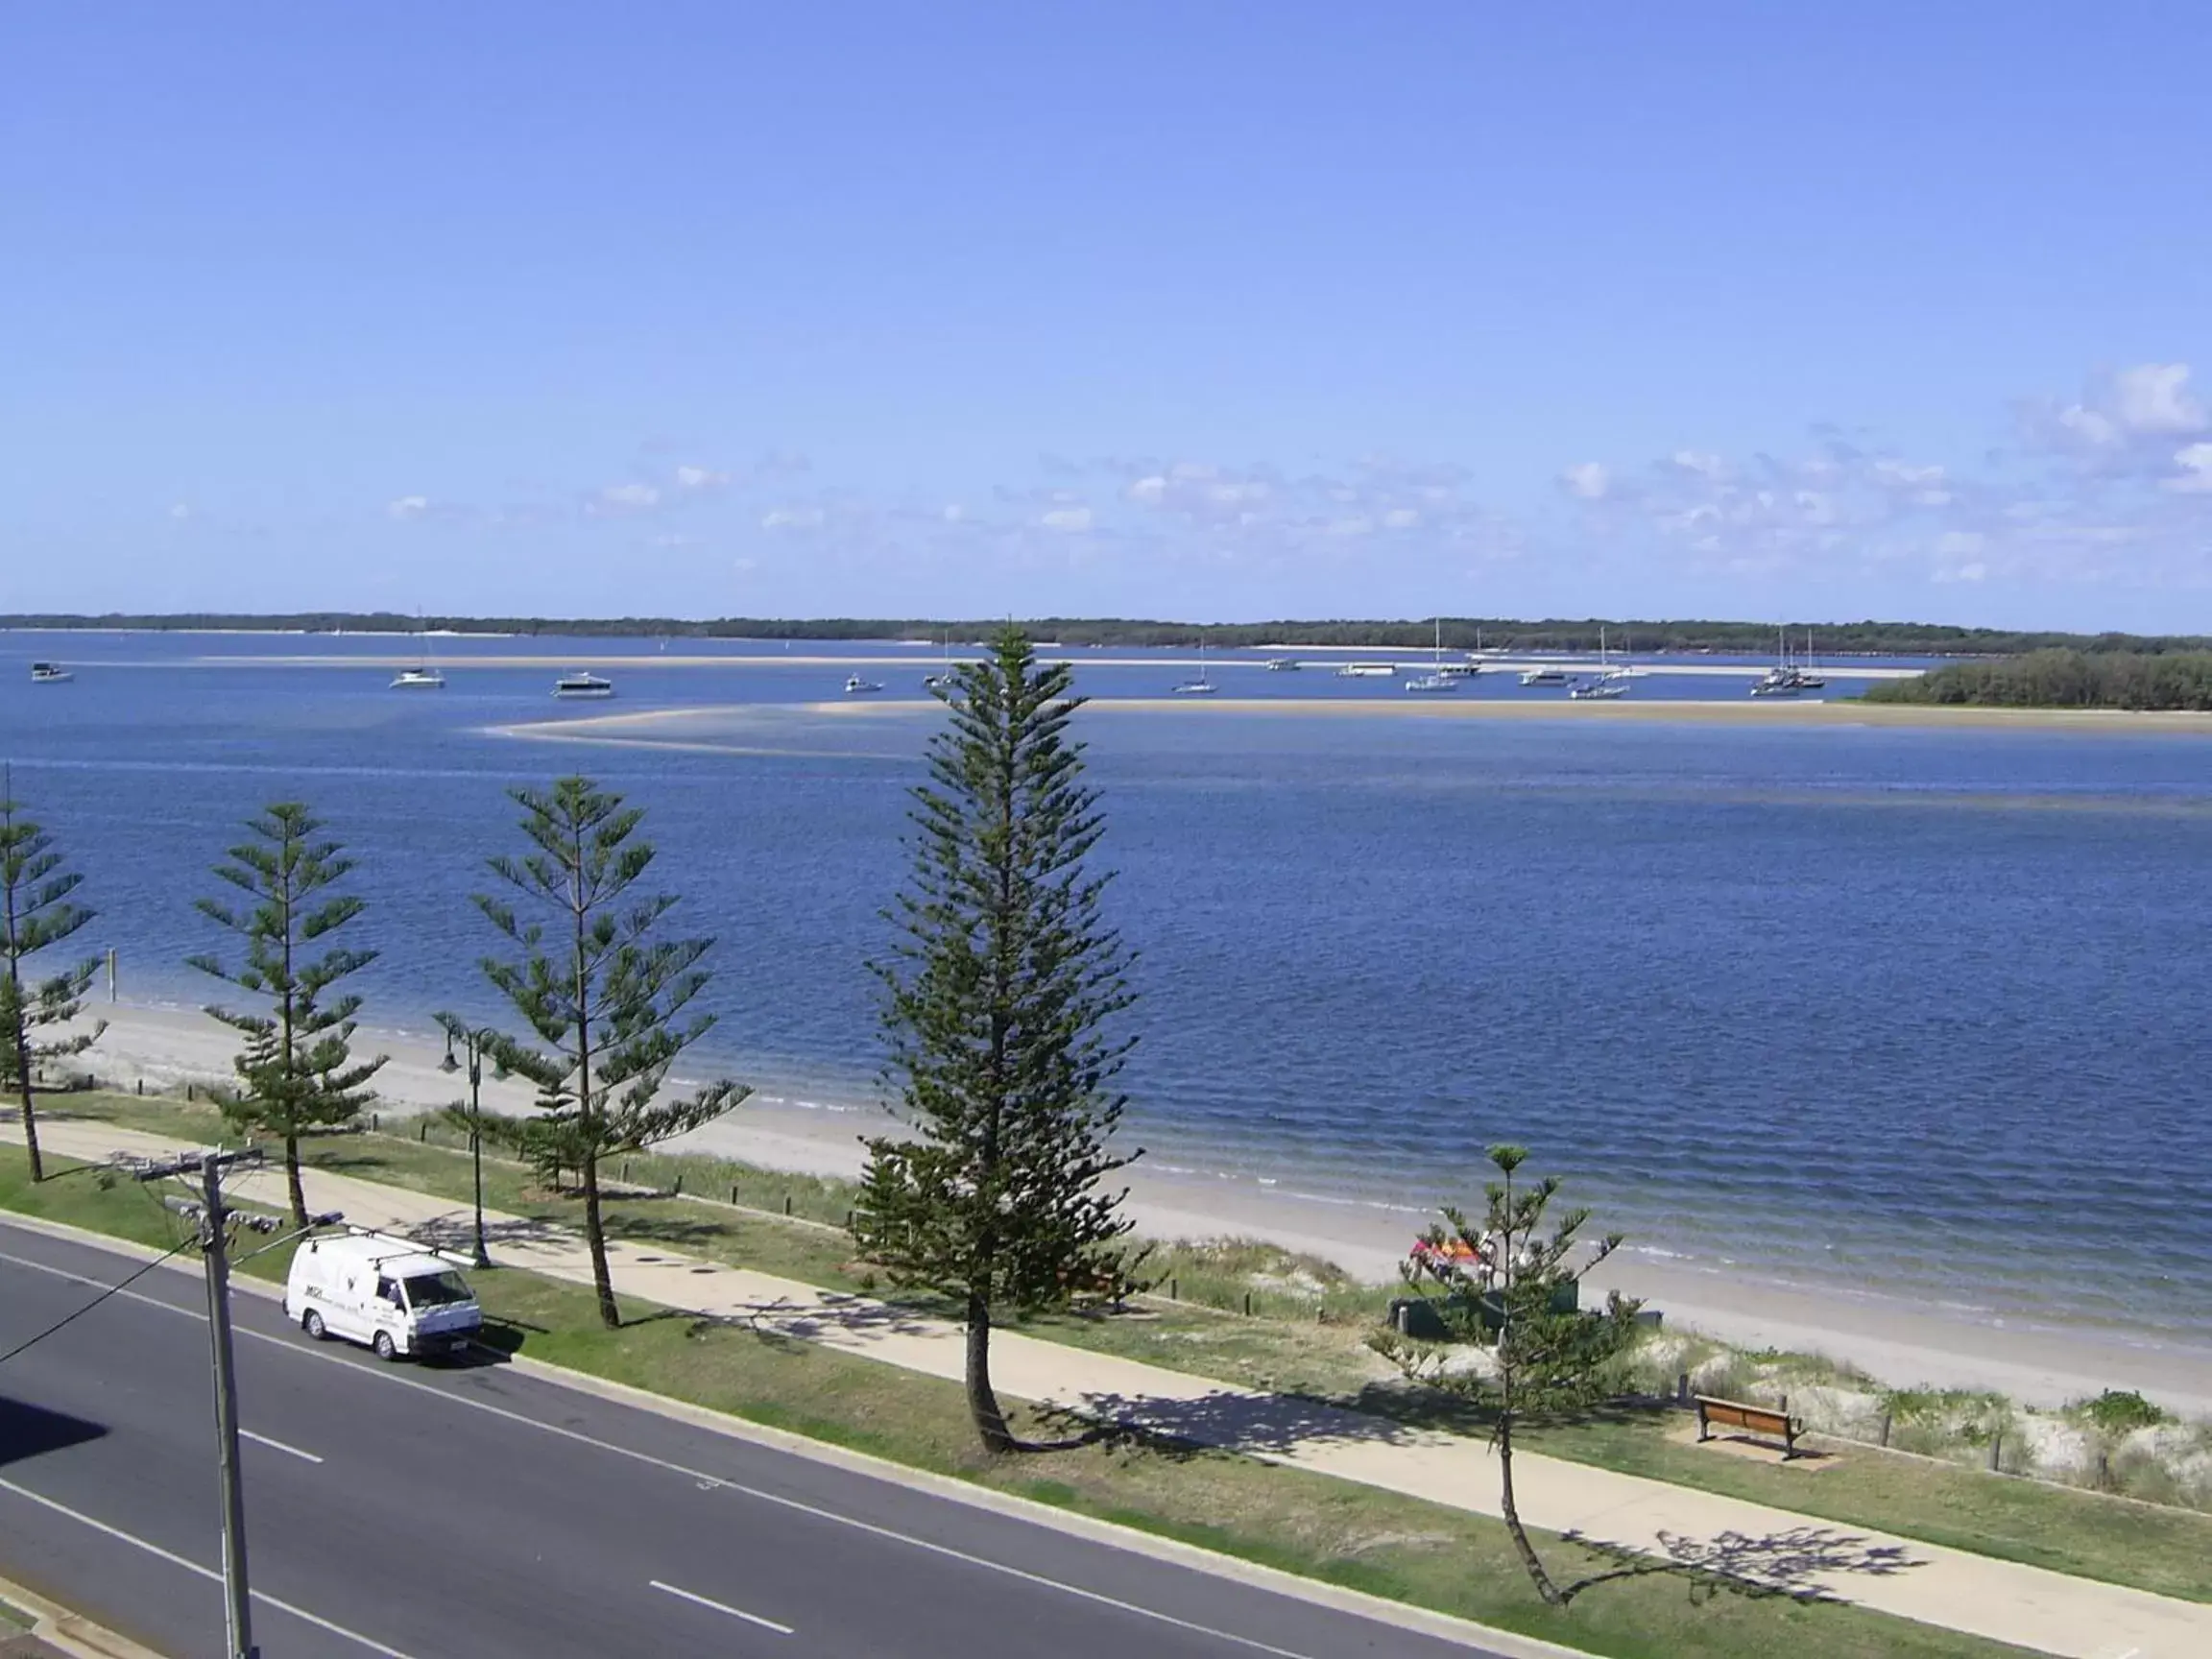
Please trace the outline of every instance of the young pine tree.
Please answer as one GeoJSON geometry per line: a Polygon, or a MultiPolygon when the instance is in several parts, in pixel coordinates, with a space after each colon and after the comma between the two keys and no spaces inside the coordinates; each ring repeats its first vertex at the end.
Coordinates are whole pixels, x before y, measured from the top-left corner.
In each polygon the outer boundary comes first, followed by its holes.
{"type": "Polygon", "coordinates": [[[1120,1193],[1101,1193],[1099,1181],[1132,1161],[1108,1150],[1125,1100],[1110,1087],[1134,1039],[1116,1039],[1105,1028],[1132,1000],[1124,976],[1131,957],[1100,917],[1108,875],[1089,868],[1104,824],[1067,726],[1082,700],[1070,697],[1070,668],[1040,665],[1025,636],[1009,627],[981,662],[961,666],[948,694],[950,725],[931,741],[927,781],[914,789],[911,880],[887,915],[902,934],[889,962],[873,966],[885,988],[886,1083],[898,1089],[912,1137],[874,1139],[854,1230],[859,1247],[902,1284],[924,1285],[960,1299],[966,1311],[966,1395],[982,1445],[996,1453],[1018,1447],[990,1382],[990,1334],[998,1316],[1062,1303],[1075,1290],[1112,1285],[1122,1272],[1120,1193]]]}
{"type": "Polygon", "coordinates": [[[94,911],[72,901],[83,876],[70,870],[41,825],[24,816],[9,791],[12,779],[0,775],[0,1083],[17,1097],[32,1181],[44,1179],[35,1109],[34,1075],[39,1062],[81,1053],[96,1041],[106,1024],[97,1021],[91,1030],[41,1038],[41,1030],[74,1022],[83,1012],[84,995],[98,968],[96,957],[41,979],[27,976],[26,962],[32,956],[71,937],[93,918],[94,911]]]}
{"type": "Polygon", "coordinates": [[[236,1128],[280,1137],[293,1225],[306,1225],[298,1146],[302,1134],[349,1123],[373,1097],[366,1086],[389,1057],[355,1062],[350,1049],[362,998],[353,994],[329,995],[340,982],[374,960],[378,952],[333,948],[315,955],[313,948],[359,916],[365,901],[333,890],[354,867],[338,841],[318,838],[324,826],[302,803],[274,803],[246,824],[251,838],[232,847],[212,873],[250,901],[199,900],[196,908],[242,941],[243,958],[233,967],[211,952],[192,955],[187,964],[268,1002],[268,1012],[236,1012],[210,1004],[204,1011],[247,1039],[233,1065],[243,1087],[223,1102],[224,1117],[236,1128]]]}
{"type": "Polygon", "coordinates": [[[598,1177],[599,1162],[690,1130],[738,1104],[751,1090],[728,1080],[711,1082],[685,1100],[657,1101],[672,1063],[715,1024],[714,1015],[686,1013],[711,977],[701,965],[712,939],[655,939],[656,926],[678,900],[672,895],[626,898],[653,862],[656,850],[634,834],[644,813],[581,777],[565,777],[548,791],[512,790],[532,853],[490,859],[491,870],[531,906],[535,919],[526,920],[497,896],[477,895],[478,908],[519,953],[513,961],[485,957],[482,971],[522,1017],[541,1047],[510,1039],[493,1046],[495,1058],[538,1085],[541,1115],[521,1127],[533,1161],[570,1167],[579,1177],[600,1316],[610,1330],[621,1323],[608,1266],[598,1177]]]}
{"type": "Polygon", "coordinates": [[[1581,1252],[1576,1238],[1589,1214],[1585,1209],[1562,1213],[1546,1232],[1548,1210],[1561,1184],[1555,1176],[1518,1186],[1514,1177],[1528,1154],[1517,1145],[1491,1146],[1488,1157],[1503,1178],[1485,1187],[1486,1212],[1479,1229],[1457,1208],[1443,1209],[1444,1221],[1427,1230],[1406,1270],[1408,1283],[1426,1297],[1455,1339],[1472,1343],[1494,1332],[1491,1368],[1485,1372],[1442,1368],[1445,1349],[1387,1339],[1376,1345],[1411,1377],[1476,1400],[1490,1408],[1502,1484],[1502,1511],[1518,1553],[1544,1601],[1563,1607],[1572,1594],[1553,1584],[1519,1518],[1514,1485],[1513,1432],[1524,1417],[1581,1410],[1603,1400],[1616,1381],[1618,1363],[1637,1341],[1636,1304],[1613,1292],[1603,1311],[1577,1311],[1579,1281],[1623,1241],[1617,1234],[1581,1252]]]}

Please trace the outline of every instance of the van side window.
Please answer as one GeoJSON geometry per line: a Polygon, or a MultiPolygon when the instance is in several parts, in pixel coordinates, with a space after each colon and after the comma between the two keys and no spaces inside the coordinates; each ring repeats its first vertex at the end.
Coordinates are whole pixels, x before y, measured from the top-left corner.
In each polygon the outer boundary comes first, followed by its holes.
{"type": "Polygon", "coordinates": [[[397,1283],[390,1278],[379,1277],[376,1284],[375,1294],[377,1298],[389,1302],[395,1306],[401,1306],[400,1292],[397,1283]]]}

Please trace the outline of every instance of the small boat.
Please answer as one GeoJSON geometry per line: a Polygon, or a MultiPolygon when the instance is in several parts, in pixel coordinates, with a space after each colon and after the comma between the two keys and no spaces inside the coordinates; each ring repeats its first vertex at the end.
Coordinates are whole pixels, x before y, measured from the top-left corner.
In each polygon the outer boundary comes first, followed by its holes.
{"type": "Polygon", "coordinates": [[[31,679],[34,684],[51,684],[65,683],[73,680],[73,673],[58,662],[46,661],[36,661],[31,664],[31,679]]]}
{"type": "Polygon", "coordinates": [[[943,643],[944,657],[943,666],[936,672],[924,678],[923,685],[924,688],[932,692],[950,691],[956,685],[957,682],[950,653],[950,637],[948,634],[943,643]]]}
{"type": "Polygon", "coordinates": [[[849,677],[844,685],[844,692],[849,695],[870,694],[883,689],[881,684],[866,680],[855,674],[849,677]]]}
{"type": "Polygon", "coordinates": [[[1626,696],[1631,686],[1624,676],[1615,673],[1573,685],[1569,691],[1569,699],[1581,701],[1611,700],[1626,696]]]}
{"type": "Polygon", "coordinates": [[[1750,695],[1755,698],[1792,697],[1798,696],[1804,688],[1797,681],[1792,671],[1778,667],[1769,671],[1750,687],[1750,695]]]}
{"type": "Polygon", "coordinates": [[[1462,681],[1441,672],[1432,672],[1405,681],[1404,689],[1409,693],[1455,692],[1462,681]]]}
{"type": "Polygon", "coordinates": [[[1335,671],[1338,678],[1394,678],[1398,672],[1397,664],[1390,662],[1349,662],[1335,671]]]}
{"type": "Polygon", "coordinates": [[[441,672],[426,666],[419,666],[402,670],[390,684],[391,688],[417,688],[425,689],[444,688],[445,682],[441,672]]]}
{"type": "Polygon", "coordinates": [[[563,698],[589,698],[601,699],[613,697],[614,690],[612,681],[586,671],[579,671],[561,677],[556,683],[553,695],[563,698]]]}
{"type": "Polygon", "coordinates": [[[1434,640],[1431,672],[1406,684],[1407,691],[1431,691],[1455,689],[1458,682],[1480,673],[1480,663],[1468,659],[1448,662],[1444,661],[1441,643],[1441,618],[1434,622],[1434,640]]]}
{"type": "Polygon", "coordinates": [[[1525,686],[1549,686],[1569,685],[1573,677],[1566,669],[1554,666],[1544,666],[1525,670],[1520,676],[1520,684],[1525,686]]]}
{"type": "Polygon", "coordinates": [[[1179,684],[1172,688],[1173,695],[1184,696],[1200,696],[1215,694],[1216,688],[1211,682],[1205,667],[1205,648],[1202,638],[1198,646],[1198,672],[1193,679],[1179,684]]]}
{"type": "Polygon", "coordinates": [[[1439,665],[1434,671],[1441,676],[1457,680],[1471,679],[1480,674],[1483,666],[1479,661],[1470,661],[1446,662],[1439,665]]]}
{"type": "Polygon", "coordinates": [[[1274,658],[1266,661],[1265,667],[1268,672],[1284,672],[1300,671],[1303,665],[1298,660],[1290,658],[1274,658]]]}

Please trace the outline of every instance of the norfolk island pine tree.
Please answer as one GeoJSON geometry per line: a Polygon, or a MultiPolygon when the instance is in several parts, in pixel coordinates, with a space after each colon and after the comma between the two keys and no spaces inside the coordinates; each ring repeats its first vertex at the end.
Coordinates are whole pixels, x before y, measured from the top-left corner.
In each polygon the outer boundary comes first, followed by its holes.
{"type": "Polygon", "coordinates": [[[355,866],[336,840],[317,838],[325,826],[302,803],[279,801],[246,822],[250,838],[233,846],[212,874],[249,898],[249,906],[202,898],[195,907],[243,941],[243,961],[231,967],[211,952],[186,957],[186,964],[270,1002],[269,1013],[246,1013],[208,1004],[206,1014],[245,1035],[246,1042],[233,1063],[243,1087],[221,1102],[225,1118],[240,1130],[264,1132],[280,1138],[293,1225],[308,1224],[300,1174],[299,1141],[303,1133],[351,1122],[373,1096],[366,1087],[389,1057],[355,1062],[350,1051],[361,998],[349,993],[325,1003],[326,992],[377,958],[377,951],[334,949],[310,958],[309,948],[355,920],[365,907],[363,899],[332,890],[355,866]]]}
{"type": "Polygon", "coordinates": [[[94,918],[94,911],[73,901],[84,877],[70,870],[42,825],[23,815],[12,794],[12,769],[0,773],[0,1083],[16,1094],[33,1182],[44,1179],[35,1107],[34,1080],[38,1063],[84,1052],[106,1028],[101,1021],[91,1029],[41,1041],[36,1034],[44,1027],[68,1024],[83,1013],[84,996],[98,969],[96,957],[42,978],[25,977],[28,958],[71,937],[94,918]]]}
{"type": "Polygon", "coordinates": [[[927,781],[913,791],[910,880],[886,915],[899,933],[888,960],[871,965],[883,988],[887,1087],[897,1093],[910,1135],[873,1138],[854,1231],[858,1247],[900,1284],[928,1286],[958,1299],[966,1311],[965,1386],[972,1417],[984,1448],[995,1453],[1018,1448],[990,1380],[990,1335],[996,1317],[1062,1304],[1078,1291],[1118,1286],[1129,1265],[1118,1244],[1133,1225],[1118,1213],[1123,1194],[1100,1192],[1100,1180],[1133,1161],[1107,1148],[1126,1101],[1111,1086],[1134,1041],[1107,1029],[1133,999],[1125,978],[1132,956],[1101,918],[1101,900],[1112,876],[1090,867],[1104,823],[1067,727],[1083,700],[1070,696],[1071,669],[1039,664],[1027,637],[1009,626],[983,661],[959,667],[945,700],[950,720],[930,743],[927,781]]]}
{"type": "Polygon", "coordinates": [[[490,869],[541,919],[526,919],[497,895],[476,895],[475,905],[517,953],[514,958],[483,957],[481,969],[521,1018],[536,1043],[502,1036],[489,1048],[494,1059],[537,1085],[541,1114],[517,1126],[534,1159],[576,1168],[584,1196],[586,1231],[600,1317],[609,1330],[621,1324],[607,1261],[598,1170],[600,1161],[685,1133],[739,1104],[751,1089],[728,1080],[709,1082],[685,1100],[658,1101],[671,1064],[715,1024],[715,1015],[686,1011],[711,979],[701,964],[714,942],[707,937],[662,941],[650,936],[678,899],[668,893],[624,902],[657,856],[651,844],[634,837],[644,812],[582,777],[569,776],[543,791],[517,787],[509,795],[523,810],[520,826],[533,850],[520,857],[493,856],[490,869]]]}
{"type": "Polygon", "coordinates": [[[1445,1367],[1446,1348],[1383,1336],[1374,1346],[1413,1379],[1472,1399],[1492,1411],[1492,1439],[1500,1463],[1502,1513],[1519,1557],[1546,1603],[1564,1607],[1575,1593],[1553,1582],[1520,1520],[1514,1485],[1513,1434],[1522,1418],[1584,1409],[1604,1400],[1618,1382],[1618,1365],[1637,1341],[1637,1303],[1613,1292],[1603,1311],[1577,1311],[1579,1281],[1619,1247],[1623,1237],[1612,1234],[1585,1250],[1577,1238],[1590,1214],[1578,1208],[1546,1219],[1561,1182],[1553,1176],[1517,1186],[1514,1178],[1528,1155],[1520,1145],[1497,1144],[1487,1154],[1502,1178],[1485,1186],[1485,1213],[1479,1226],[1457,1208],[1447,1207],[1420,1239],[1405,1274],[1457,1342],[1479,1342],[1494,1327],[1493,1367],[1488,1373],[1445,1367]],[[1472,1281],[1461,1262],[1486,1262],[1487,1271],[1472,1281]]]}

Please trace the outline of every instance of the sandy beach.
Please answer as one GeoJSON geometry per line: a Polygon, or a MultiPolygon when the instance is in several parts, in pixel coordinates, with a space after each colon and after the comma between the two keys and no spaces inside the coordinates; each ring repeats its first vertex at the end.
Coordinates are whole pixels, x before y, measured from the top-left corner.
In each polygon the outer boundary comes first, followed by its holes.
{"type": "MultiPolygon", "coordinates": [[[[1088,714],[1258,714],[1285,718],[1645,722],[1758,728],[1791,727],[1923,729],[2096,733],[2113,735],[2212,736],[2212,713],[2174,710],[2014,709],[1809,700],[1628,699],[1596,702],[1556,699],[1262,699],[1216,697],[1211,699],[1151,698],[1097,699],[1085,706],[1088,714]]],[[[935,700],[871,698],[794,704],[722,704],[520,722],[488,729],[489,734],[544,740],[711,744],[717,724],[756,729],[761,719],[795,713],[857,720],[926,714],[939,707],[935,700]]]]}
{"type": "MultiPolygon", "coordinates": [[[[2108,1387],[2135,1388],[2176,1410],[2212,1417],[2212,1349],[2132,1342],[2104,1331],[2049,1329],[1990,1321],[1949,1309],[1877,1297],[1814,1292],[1743,1275],[1636,1258],[1624,1251],[1599,1286],[1644,1297],[1674,1327],[1689,1327],[1735,1344],[1827,1354],[1892,1384],[1994,1388],[2031,1405],[2052,1407],[2108,1387]]],[[[1391,1283],[1421,1216],[1277,1190],[1250,1182],[1153,1172],[1141,1163],[1128,1172],[1129,1209],[1144,1236],[1162,1238],[1252,1236],[1331,1260],[1370,1283],[1391,1283]]],[[[890,1125],[888,1116],[870,1108],[827,1109],[762,1096],[669,1147],[700,1151],[794,1172],[851,1177],[862,1166],[860,1137],[890,1125]]],[[[172,1089],[228,1077],[233,1034],[194,1010],[123,1003],[99,1007],[110,1028],[82,1064],[111,1086],[172,1089]]],[[[462,1097],[462,1078],[439,1070],[443,1043],[433,1031],[363,1030],[356,1049],[393,1057],[376,1081],[386,1116],[435,1109],[462,1097]]],[[[519,1114],[532,1109],[527,1088],[485,1078],[486,1107],[519,1114]]]]}

